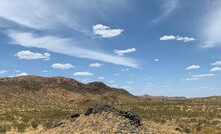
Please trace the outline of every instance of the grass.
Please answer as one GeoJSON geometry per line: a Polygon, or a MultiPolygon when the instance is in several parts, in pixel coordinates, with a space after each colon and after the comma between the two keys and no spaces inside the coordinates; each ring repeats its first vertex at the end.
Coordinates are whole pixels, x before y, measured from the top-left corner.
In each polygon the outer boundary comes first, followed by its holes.
{"type": "Polygon", "coordinates": [[[33,100],[25,99],[21,99],[13,104],[15,105],[5,103],[5,105],[1,105],[1,109],[5,109],[0,112],[0,133],[3,133],[7,131],[11,128],[15,128],[18,132],[24,132],[26,128],[32,128],[36,129],[40,124],[44,126],[48,123],[55,121],[59,121],[68,118],[72,113],[77,112],[81,112],[85,111],[89,107],[93,107],[97,105],[109,104],[115,106],[117,109],[130,111],[140,116],[144,123],[146,121],[150,121],[161,124],[173,123],[174,129],[179,126],[183,132],[190,133],[212,133],[221,132],[221,128],[219,127],[221,123],[221,97],[197,98],[185,100],[171,100],[149,99],[142,99],[120,95],[114,92],[111,93],[96,97],[96,99],[90,99],[90,101],[79,101],[78,103],[59,98],[52,98],[48,100],[45,98],[41,100],[33,100]]]}

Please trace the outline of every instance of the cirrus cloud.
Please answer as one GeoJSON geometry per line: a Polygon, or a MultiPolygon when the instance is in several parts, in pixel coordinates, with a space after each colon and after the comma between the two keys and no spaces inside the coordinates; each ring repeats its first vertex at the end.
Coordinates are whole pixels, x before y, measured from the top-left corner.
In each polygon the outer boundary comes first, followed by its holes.
{"type": "Polygon", "coordinates": [[[35,34],[28,32],[12,31],[8,31],[8,36],[13,40],[12,44],[17,44],[26,47],[30,47],[43,48],[48,50],[49,51],[63,54],[77,57],[82,58],[97,60],[114,64],[127,66],[135,68],[139,68],[139,67],[135,60],[134,60],[130,58],[115,56],[99,51],[93,51],[90,49],[82,48],[74,39],[70,38],[62,38],[54,36],[36,36],[35,34]]]}
{"type": "Polygon", "coordinates": [[[121,50],[116,50],[115,48],[114,53],[120,55],[118,56],[123,56],[124,54],[131,53],[136,51],[136,48],[127,48],[129,49],[121,50]]]}
{"type": "Polygon", "coordinates": [[[0,75],[3,74],[7,73],[7,70],[0,70],[0,75]]]}

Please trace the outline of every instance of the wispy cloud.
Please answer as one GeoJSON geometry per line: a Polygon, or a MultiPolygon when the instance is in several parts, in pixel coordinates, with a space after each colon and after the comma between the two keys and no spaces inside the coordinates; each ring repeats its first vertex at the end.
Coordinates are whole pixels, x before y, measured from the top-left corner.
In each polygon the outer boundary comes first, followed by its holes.
{"type": "Polygon", "coordinates": [[[121,34],[124,30],[122,29],[112,29],[108,26],[102,25],[103,24],[98,24],[94,26],[93,27],[93,32],[95,35],[99,35],[103,38],[110,38],[115,37],[121,34]]]}
{"type": "Polygon", "coordinates": [[[163,41],[170,40],[174,40],[186,42],[195,41],[196,39],[192,37],[181,37],[178,35],[179,36],[169,35],[165,35],[159,38],[161,39],[159,40],[163,41]]]}
{"type": "Polygon", "coordinates": [[[136,51],[136,48],[127,48],[129,49],[121,50],[116,50],[115,48],[114,53],[120,55],[118,56],[123,56],[124,54],[131,53],[136,51]]]}
{"type": "Polygon", "coordinates": [[[192,77],[197,78],[202,78],[215,76],[215,74],[199,74],[197,75],[192,75],[192,77]]]}
{"type": "Polygon", "coordinates": [[[63,63],[54,63],[53,65],[52,63],[52,67],[56,69],[68,69],[73,68],[75,67],[71,64],[69,63],[61,64],[63,63]]]}
{"type": "MultiPolygon", "coordinates": [[[[76,0],[70,1],[66,0],[61,2],[59,1],[55,1],[52,3],[47,0],[40,0],[36,1],[31,0],[27,0],[24,2],[19,2],[15,0],[2,0],[0,6],[0,18],[11,23],[5,28],[9,32],[4,31],[11,39],[14,43],[12,44],[17,44],[21,45],[25,47],[30,47],[43,48],[49,51],[73,56],[83,58],[101,61],[110,63],[118,65],[122,65],[137,68],[138,66],[135,60],[128,58],[117,57],[99,49],[101,51],[92,51],[92,46],[98,48],[98,45],[93,46],[90,39],[93,35],[92,26],[97,20],[97,18],[103,15],[108,11],[111,12],[115,12],[123,8],[125,8],[129,1],[125,0],[116,0],[108,1],[98,0],[94,3],[88,6],[88,0],[84,1],[80,0],[76,0]],[[53,34],[62,35],[62,31],[68,31],[65,37],[58,37],[53,34]],[[82,38],[81,37],[86,39],[84,41],[80,41],[75,39],[75,36],[82,38]],[[39,31],[37,36],[33,31],[37,31],[35,30],[39,31]],[[41,33],[50,33],[50,35],[43,34],[41,33]],[[18,31],[18,29],[22,29],[25,31],[18,31]]],[[[107,34],[106,37],[115,36],[120,32],[122,32],[122,29],[118,30],[110,29],[106,28],[107,31],[111,30],[113,34],[107,34]]]]}
{"type": "Polygon", "coordinates": [[[63,54],[77,57],[82,58],[97,60],[114,64],[127,66],[135,68],[138,68],[138,65],[135,60],[129,58],[123,57],[115,56],[98,51],[93,51],[89,49],[83,48],[81,48],[75,40],[71,38],[62,38],[54,36],[37,36],[32,33],[26,32],[12,31],[8,31],[8,36],[13,40],[12,44],[18,44],[25,47],[34,47],[47,49],[49,51],[63,54]]]}
{"type": "Polygon", "coordinates": [[[54,1],[52,2],[48,0],[27,0],[24,2],[20,2],[16,0],[1,0],[0,9],[0,17],[6,20],[8,20],[22,26],[34,29],[41,30],[46,30],[65,29],[63,28],[74,30],[82,33],[86,33],[91,31],[91,23],[94,23],[97,18],[101,16],[106,12],[116,12],[124,8],[124,10],[129,3],[128,0],[114,0],[108,1],[98,0],[92,4],[90,0],[74,0],[54,1]],[[90,6],[87,4],[90,3],[90,6]]]}
{"type": "Polygon", "coordinates": [[[130,84],[133,84],[135,82],[130,81],[126,83],[130,84]]]}
{"type": "Polygon", "coordinates": [[[98,68],[104,65],[105,64],[96,63],[92,63],[88,65],[91,67],[93,67],[98,68]]]}
{"type": "Polygon", "coordinates": [[[104,77],[100,76],[102,77],[98,77],[99,80],[104,80],[104,77]]]}
{"type": "Polygon", "coordinates": [[[161,13],[162,11],[161,15],[151,21],[153,23],[157,24],[159,23],[172,13],[177,7],[178,5],[178,0],[166,0],[165,2],[164,0],[161,6],[161,13]]]}
{"type": "Polygon", "coordinates": [[[124,68],[126,69],[121,69],[122,72],[131,70],[128,68],[124,68]]]}
{"type": "Polygon", "coordinates": [[[158,59],[154,59],[155,62],[158,62],[160,60],[158,59]]]}
{"type": "Polygon", "coordinates": [[[19,58],[20,59],[32,60],[41,59],[48,60],[50,58],[50,54],[49,53],[45,53],[41,54],[42,53],[33,52],[26,50],[24,51],[20,51],[15,54],[15,56],[19,58]]]}
{"type": "Polygon", "coordinates": [[[77,76],[92,76],[94,74],[92,73],[91,73],[87,71],[85,72],[76,72],[72,75],[77,76]]]}
{"type": "Polygon", "coordinates": [[[192,65],[188,67],[184,70],[189,70],[200,69],[200,66],[198,65],[192,65]]]}
{"type": "Polygon", "coordinates": [[[17,74],[16,77],[21,76],[27,76],[28,74],[24,72],[23,73],[17,74]]]}
{"type": "Polygon", "coordinates": [[[221,2],[217,0],[215,5],[212,5],[212,1],[210,6],[206,5],[208,7],[210,7],[208,11],[206,12],[202,18],[203,25],[201,25],[200,29],[201,29],[200,33],[202,37],[202,40],[204,40],[204,43],[201,43],[201,46],[205,48],[210,48],[219,46],[220,48],[221,44],[221,24],[221,14],[220,16],[221,10],[221,2]]]}
{"type": "Polygon", "coordinates": [[[182,80],[187,81],[192,81],[201,80],[207,77],[212,77],[216,75],[214,74],[196,74],[198,75],[193,75],[190,77],[182,80]]]}
{"type": "Polygon", "coordinates": [[[184,79],[184,81],[193,81],[200,80],[200,78],[191,77],[189,78],[184,79]]]}
{"type": "Polygon", "coordinates": [[[0,70],[0,75],[3,74],[7,73],[7,70],[0,70]]]}
{"type": "Polygon", "coordinates": [[[114,83],[116,81],[111,80],[107,81],[110,83],[114,83]]]}

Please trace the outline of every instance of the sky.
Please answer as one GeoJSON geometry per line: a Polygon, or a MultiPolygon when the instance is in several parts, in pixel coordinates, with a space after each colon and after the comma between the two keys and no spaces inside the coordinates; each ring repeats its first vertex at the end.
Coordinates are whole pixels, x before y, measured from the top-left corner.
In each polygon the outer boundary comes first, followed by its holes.
{"type": "Polygon", "coordinates": [[[200,97],[221,95],[221,17],[221,0],[148,0],[113,0],[109,1],[101,0],[25,0],[21,1],[15,0],[0,0],[0,77],[14,77],[28,75],[36,75],[49,77],[60,76],[72,78],[84,83],[95,81],[101,81],[112,87],[121,88],[125,89],[135,95],[173,96],[200,97]]]}

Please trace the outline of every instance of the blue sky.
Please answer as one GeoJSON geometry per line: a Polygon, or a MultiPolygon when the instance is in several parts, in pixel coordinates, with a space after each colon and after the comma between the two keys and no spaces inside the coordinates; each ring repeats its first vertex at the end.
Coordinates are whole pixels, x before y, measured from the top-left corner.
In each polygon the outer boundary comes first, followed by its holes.
{"type": "Polygon", "coordinates": [[[108,85],[113,87],[124,88],[136,95],[148,94],[153,95],[176,96],[197,97],[217,95],[221,95],[221,86],[220,82],[221,78],[221,1],[219,0],[156,0],[113,0],[109,1],[99,0],[63,0],[62,2],[58,0],[51,1],[47,0],[26,0],[22,1],[12,0],[0,0],[0,7],[0,77],[13,77],[23,75],[58,76],[73,78],[81,82],[87,83],[93,81],[102,81],[108,85]]]}

